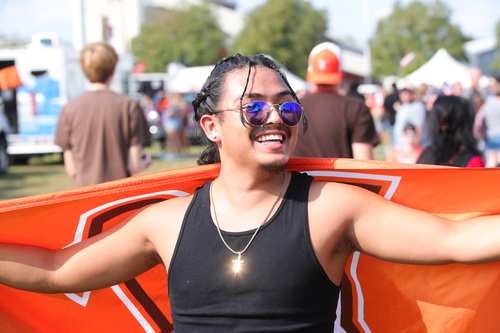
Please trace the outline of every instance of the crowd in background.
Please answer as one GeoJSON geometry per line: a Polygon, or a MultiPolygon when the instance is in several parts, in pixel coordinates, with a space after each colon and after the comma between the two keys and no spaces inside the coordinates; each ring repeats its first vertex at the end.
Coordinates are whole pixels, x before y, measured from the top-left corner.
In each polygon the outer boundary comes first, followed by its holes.
{"type": "MultiPolygon", "coordinates": [[[[404,79],[392,82],[388,87],[372,84],[365,84],[344,76],[341,59],[341,49],[334,43],[324,42],[313,48],[308,59],[306,80],[312,89],[297,92],[308,122],[301,129],[293,157],[351,158],[366,160],[377,159],[400,163],[415,163],[465,167],[500,167],[500,74],[491,76],[488,84],[480,85],[481,71],[475,67],[470,70],[470,86],[465,87],[459,82],[444,83],[440,87],[424,84],[416,86],[404,79]]],[[[92,83],[88,92],[64,107],[58,126],[56,143],[63,147],[66,170],[79,186],[127,177],[147,168],[152,158],[143,158],[142,147],[160,140],[163,159],[170,160],[189,156],[189,149],[194,137],[193,109],[191,102],[197,93],[169,92],[162,88],[144,92],[135,100],[112,93],[109,88],[117,60],[115,49],[104,43],[94,43],[87,46],[82,53],[82,66],[92,83]],[[112,58],[107,68],[104,61],[84,61],[87,50],[97,53],[102,48],[102,59],[112,58]],[[96,115],[88,116],[87,103],[94,103],[91,108],[96,115]],[[109,95],[109,100],[94,96],[109,95]],[[81,138],[75,136],[81,132],[81,138]]]]}
{"type": "Polygon", "coordinates": [[[459,82],[443,82],[442,86],[423,84],[416,86],[406,79],[396,79],[386,86],[375,84],[361,84],[361,80],[345,76],[341,65],[342,51],[335,43],[325,42],[314,47],[309,55],[306,80],[312,88],[300,94],[300,98],[307,120],[307,131],[300,131],[294,157],[350,158],[366,160],[374,159],[400,163],[412,163],[464,167],[500,167],[500,74],[490,76],[488,84],[484,84],[486,78],[477,67],[470,70],[470,86],[465,87],[459,82]]]}
{"type": "MultiPolygon", "coordinates": [[[[315,87],[309,91],[297,91],[305,110],[311,127],[308,132],[313,134],[303,134],[296,152],[296,157],[339,157],[367,159],[384,159],[389,162],[434,164],[456,166],[495,167],[500,165],[500,75],[491,75],[488,84],[479,85],[482,72],[477,68],[470,69],[471,86],[464,87],[460,82],[443,83],[441,87],[424,84],[416,86],[405,80],[395,80],[384,85],[372,84],[362,84],[361,80],[342,78],[340,63],[329,69],[330,73],[320,73],[321,81],[309,71],[307,81],[315,87]],[[364,140],[373,153],[356,154],[356,144],[364,140]],[[363,104],[369,112],[372,119],[367,119],[359,105],[345,104],[343,97],[363,104]],[[334,142],[342,141],[344,148],[334,148],[344,153],[324,154],[334,142]],[[379,138],[367,133],[371,125],[359,122],[360,117],[372,123],[379,138]],[[356,114],[357,121],[345,116],[357,109],[356,114]],[[318,102],[320,95],[327,99],[318,102]],[[434,107],[438,98],[440,102],[438,107],[434,107]],[[338,111],[340,107],[352,110],[338,111]],[[326,113],[330,114],[331,119],[326,119],[326,113]],[[442,98],[450,95],[457,98],[442,98]],[[466,157],[456,158],[464,153],[466,157]],[[313,140],[311,135],[315,135],[317,140],[313,140]],[[315,123],[321,124],[321,129],[315,123]]],[[[145,93],[140,100],[148,122],[152,125],[151,111],[158,112],[155,122],[156,130],[151,129],[153,138],[161,142],[164,158],[170,160],[187,156],[192,140],[192,106],[185,94],[165,92],[161,90],[150,96],[145,93]]],[[[330,61],[339,52],[332,43],[324,43],[317,46],[332,48],[326,56],[322,50],[320,62],[330,61]]],[[[314,71],[310,62],[309,69],[314,71]]]]}
{"type": "Polygon", "coordinates": [[[192,137],[191,133],[193,125],[191,119],[193,115],[193,111],[190,98],[194,94],[184,94],[176,92],[167,92],[160,90],[151,95],[144,93],[140,99],[141,108],[142,107],[149,124],[152,137],[152,141],[158,141],[164,153],[161,158],[169,160],[188,156],[192,137]]]}
{"type": "Polygon", "coordinates": [[[480,85],[481,71],[474,67],[470,71],[472,85],[465,87],[459,82],[443,83],[442,87],[423,84],[416,86],[405,80],[395,81],[385,86],[375,85],[362,85],[344,80],[338,93],[362,99],[369,109],[382,142],[376,149],[379,153],[378,158],[383,158],[390,162],[435,164],[442,165],[476,167],[500,167],[500,74],[488,77],[487,84],[480,85]],[[353,86],[357,88],[356,93],[351,92],[353,86]],[[468,156],[459,159],[464,153],[468,156]]]}

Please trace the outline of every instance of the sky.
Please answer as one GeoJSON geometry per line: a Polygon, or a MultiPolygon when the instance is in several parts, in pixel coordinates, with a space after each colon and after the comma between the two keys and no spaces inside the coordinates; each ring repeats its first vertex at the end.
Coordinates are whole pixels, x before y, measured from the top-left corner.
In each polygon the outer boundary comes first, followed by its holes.
{"type": "MultiPolygon", "coordinates": [[[[0,0],[0,34],[29,40],[32,34],[37,31],[54,31],[58,33],[62,41],[71,42],[72,38],[71,7],[72,0],[0,0]]],[[[341,39],[352,38],[358,46],[363,46],[364,42],[374,33],[377,21],[391,14],[393,5],[396,0],[310,0],[314,8],[328,11],[329,27],[328,32],[330,36],[341,39]]],[[[463,33],[473,38],[493,37],[496,23],[500,20],[500,0],[441,0],[452,10],[451,21],[460,27],[463,33]]],[[[236,0],[237,9],[246,12],[265,2],[265,0],[236,0]]],[[[400,0],[404,6],[412,0],[400,0]]],[[[427,3],[433,0],[420,0],[427,3]]]]}

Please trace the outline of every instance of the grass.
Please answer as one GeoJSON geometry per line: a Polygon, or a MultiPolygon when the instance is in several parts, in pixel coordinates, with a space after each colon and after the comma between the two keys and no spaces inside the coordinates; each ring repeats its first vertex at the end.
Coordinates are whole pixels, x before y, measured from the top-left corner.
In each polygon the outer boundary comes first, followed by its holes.
{"type": "MultiPolygon", "coordinates": [[[[60,191],[70,189],[74,187],[73,180],[66,175],[61,154],[54,154],[41,157],[34,157],[30,158],[27,165],[11,165],[6,175],[0,176],[0,200],[12,199],[60,191]]],[[[170,160],[166,160],[160,147],[158,144],[154,144],[150,147],[145,148],[145,152],[151,153],[153,157],[153,162],[149,168],[141,173],[149,173],[172,169],[194,166],[196,165],[196,160],[203,148],[199,146],[192,146],[187,157],[170,160]]]]}

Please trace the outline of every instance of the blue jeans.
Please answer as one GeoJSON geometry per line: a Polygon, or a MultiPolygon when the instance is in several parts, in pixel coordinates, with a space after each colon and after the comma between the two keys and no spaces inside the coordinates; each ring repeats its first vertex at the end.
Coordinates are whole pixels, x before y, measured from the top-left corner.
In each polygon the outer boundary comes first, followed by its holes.
{"type": "Polygon", "coordinates": [[[492,137],[487,137],[485,141],[487,151],[488,150],[500,150],[500,136],[494,136],[492,137]]]}

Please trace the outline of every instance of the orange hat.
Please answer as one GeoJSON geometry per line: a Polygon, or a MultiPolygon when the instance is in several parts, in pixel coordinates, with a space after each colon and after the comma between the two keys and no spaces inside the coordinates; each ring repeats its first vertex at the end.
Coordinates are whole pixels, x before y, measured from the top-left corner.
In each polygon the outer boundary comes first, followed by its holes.
{"type": "Polygon", "coordinates": [[[306,78],[307,82],[315,84],[337,85],[342,79],[341,50],[336,44],[329,42],[324,42],[314,47],[311,52],[308,59],[308,66],[306,78]]]}

